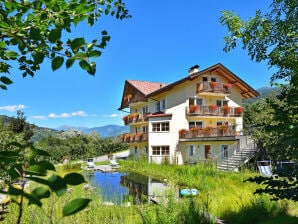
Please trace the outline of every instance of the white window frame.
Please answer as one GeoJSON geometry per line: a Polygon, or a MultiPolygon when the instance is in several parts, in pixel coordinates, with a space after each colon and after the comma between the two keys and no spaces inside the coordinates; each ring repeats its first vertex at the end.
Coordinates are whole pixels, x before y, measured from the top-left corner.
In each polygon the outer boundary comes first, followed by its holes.
{"type": "Polygon", "coordinates": [[[169,132],[170,130],[170,123],[167,121],[163,122],[154,122],[150,123],[152,124],[152,132],[169,132]]]}
{"type": "Polygon", "coordinates": [[[221,145],[221,157],[224,158],[228,158],[228,147],[229,149],[228,145],[221,145]]]}
{"type": "Polygon", "coordinates": [[[169,156],[170,154],[170,149],[169,145],[161,145],[159,146],[151,146],[152,150],[152,155],[155,156],[169,156]],[[166,152],[164,151],[169,152],[165,154],[164,152],[166,152]]]}
{"type": "Polygon", "coordinates": [[[195,154],[195,146],[193,145],[189,145],[189,156],[194,156],[195,154]]]}

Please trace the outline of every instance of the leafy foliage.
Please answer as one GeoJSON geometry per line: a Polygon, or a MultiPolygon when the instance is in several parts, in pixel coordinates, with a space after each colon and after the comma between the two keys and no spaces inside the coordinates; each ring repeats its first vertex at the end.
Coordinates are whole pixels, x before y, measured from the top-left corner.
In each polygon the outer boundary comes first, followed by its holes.
{"type": "MultiPolygon", "coordinates": [[[[270,6],[270,12],[264,15],[258,10],[255,16],[247,21],[242,21],[240,17],[231,12],[224,12],[220,19],[221,23],[227,26],[230,35],[225,37],[226,42],[225,51],[229,51],[237,46],[238,41],[240,41],[244,49],[247,49],[251,59],[257,62],[266,61],[269,67],[273,67],[277,68],[277,72],[272,75],[271,80],[272,84],[276,79],[281,79],[287,83],[280,85],[281,91],[274,99],[269,99],[265,102],[257,103],[267,112],[268,116],[267,118],[264,112],[260,112],[260,108],[253,108],[252,113],[249,117],[251,124],[255,127],[252,134],[265,148],[273,153],[274,159],[279,160],[291,160],[297,163],[298,157],[298,60],[297,54],[298,50],[298,38],[297,33],[298,27],[297,23],[298,13],[298,2],[294,0],[274,0],[270,6]],[[253,114],[256,116],[254,119],[253,114]]],[[[250,180],[267,186],[266,188],[258,190],[257,193],[268,193],[276,198],[287,198],[297,201],[297,181],[293,182],[292,178],[297,178],[297,173],[291,173],[290,177],[280,174],[278,179],[267,178],[250,180]]]]}
{"type": "MultiPolygon", "coordinates": [[[[121,20],[130,17],[124,3],[120,0],[106,0],[84,1],[73,0],[67,1],[63,0],[25,1],[20,0],[18,1],[0,1],[0,73],[9,73],[13,65],[8,61],[15,61],[18,65],[23,77],[28,75],[33,76],[40,68],[45,59],[51,59],[51,66],[53,71],[58,70],[65,62],[66,68],[70,68],[75,61],[79,61],[79,66],[93,76],[96,72],[96,63],[90,59],[99,57],[110,39],[107,31],[103,30],[98,34],[99,38],[91,41],[90,43],[86,41],[84,37],[79,37],[64,39],[66,33],[71,33],[74,27],[83,22],[92,27],[98,19],[104,15],[111,15],[121,20]]],[[[0,76],[0,88],[6,90],[8,85],[12,83],[12,80],[6,76],[0,76]]]]}

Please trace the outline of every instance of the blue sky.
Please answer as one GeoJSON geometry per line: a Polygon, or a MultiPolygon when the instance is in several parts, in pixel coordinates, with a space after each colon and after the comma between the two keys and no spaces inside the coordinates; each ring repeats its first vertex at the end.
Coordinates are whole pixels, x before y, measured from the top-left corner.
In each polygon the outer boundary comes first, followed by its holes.
{"type": "Polygon", "coordinates": [[[101,56],[97,60],[97,71],[95,76],[91,76],[76,66],[69,69],[63,68],[53,72],[48,61],[44,64],[34,77],[22,78],[21,73],[15,68],[9,77],[15,82],[6,91],[0,90],[0,114],[11,116],[16,116],[16,110],[20,109],[24,112],[28,122],[44,127],[57,128],[63,125],[86,127],[96,127],[110,124],[123,125],[121,117],[125,114],[117,109],[120,105],[125,79],[136,80],[155,81],[169,83],[176,81],[186,76],[189,68],[197,64],[203,69],[220,62],[249,84],[256,89],[265,86],[270,86],[270,78],[272,73],[265,63],[258,63],[252,62],[246,52],[239,47],[228,53],[223,52],[224,44],[224,37],[227,33],[227,29],[218,22],[222,10],[232,10],[244,18],[252,17],[257,9],[266,12],[270,4],[268,0],[253,0],[249,1],[231,0],[190,0],[186,1],[156,0],[126,0],[126,5],[133,18],[122,21],[111,18],[104,18],[92,28],[82,25],[73,30],[73,37],[79,37],[83,35],[88,40],[93,39],[105,28],[111,36],[111,40],[101,56]]]}

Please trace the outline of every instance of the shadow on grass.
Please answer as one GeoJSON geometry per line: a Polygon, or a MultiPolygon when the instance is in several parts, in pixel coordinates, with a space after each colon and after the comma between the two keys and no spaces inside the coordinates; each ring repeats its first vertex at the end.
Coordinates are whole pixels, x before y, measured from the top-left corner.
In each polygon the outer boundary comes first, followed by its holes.
{"type": "Polygon", "coordinates": [[[288,224],[298,224],[298,217],[295,217],[288,215],[288,203],[284,201],[276,202],[277,203],[260,200],[255,200],[250,206],[246,206],[241,208],[239,212],[227,212],[220,217],[227,222],[225,223],[232,224],[279,224],[283,223],[288,224]]]}

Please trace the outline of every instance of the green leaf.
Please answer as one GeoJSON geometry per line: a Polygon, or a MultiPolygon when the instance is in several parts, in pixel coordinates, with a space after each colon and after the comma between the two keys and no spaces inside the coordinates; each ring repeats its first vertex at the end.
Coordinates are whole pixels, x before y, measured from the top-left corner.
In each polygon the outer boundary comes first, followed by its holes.
{"type": "Polygon", "coordinates": [[[7,90],[7,87],[5,85],[1,84],[0,83],[0,88],[4,90],[7,90]]]}
{"type": "Polygon", "coordinates": [[[47,151],[39,149],[36,150],[37,155],[42,156],[50,156],[50,155],[47,151]]]}
{"type": "Polygon", "coordinates": [[[43,167],[47,170],[51,170],[55,171],[55,167],[51,162],[44,160],[42,161],[40,161],[36,163],[38,165],[43,167]]]}
{"type": "Polygon", "coordinates": [[[23,169],[21,164],[15,164],[9,169],[8,173],[11,179],[13,180],[18,178],[21,177],[22,173],[23,173],[23,169]]]}
{"type": "Polygon", "coordinates": [[[66,174],[64,177],[65,182],[70,185],[78,185],[83,183],[86,182],[83,175],[82,175],[78,173],[68,173],[70,174],[66,174]]]}
{"type": "Polygon", "coordinates": [[[63,215],[64,216],[68,216],[76,213],[82,210],[86,207],[87,207],[90,201],[91,201],[90,199],[82,198],[76,198],[68,203],[64,206],[62,211],[63,215]]]}
{"type": "Polygon", "coordinates": [[[56,43],[59,39],[60,41],[61,35],[61,29],[52,29],[49,34],[48,39],[51,43],[56,43]]]}
{"type": "Polygon", "coordinates": [[[7,85],[14,83],[9,79],[9,78],[5,76],[1,76],[0,79],[0,81],[7,85]]]}
{"type": "Polygon", "coordinates": [[[10,146],[15,146],[19,148],[19,149],[25,147],[23,145],[15,141],[14,142],[10,142],[7,146],[9,147],[10,146]]]}
{"type": "Polygon", "coordinates": [[[32,55],[35,63],[40,64],[43,62],[45,55],[43,53],[39,52],[34,52],[32,55]]]}
{"type": "Polygon", "coordinates": [[[18,152],[14,151],[0,151],[0,156],[15,157],[16,157],[20,154],[18,152]]]}
{"type": "Polygon", "coordinates": [[[84,45],[85,45],[85,39],[83,38],[78,38],[74,39],[71,43],[71,48],[73,51],[79,48],[84,45]]]}
{"type": "MultiPolygon", "coordinates": [[[[39,199],[46,198],[50,197],[50,192],[48,188],[44,186],[40,186],[40,187],[35,188],[31,193],[32,196],[37,198],[39,199]]],[[[29,203],[30,205],[30,202],[29,203]]]]}
{"type": "Polygon", "coordinates": [[[48,178],[49,186],[51,189],[52,190],[56,193],[58,197],[62,196],[66,192],[67,186],[64,180],[59,176],[55,174],[52,174],[52,176],[48,178]]]}
{"type": "Polygon", "coordinates": [[[52,61],[52,70],[54,71],[60,68],[62,65],[64,61],[64,58],[59,56],[55,57],[52,61]]]}
{"type": "Polygon", "coordinates": [[[30,34],[29,34],[31,39],[35,40],[37,41],[42,39],[42,36],[41,36],[39,28],[32,27],[30,30],[30,34]]]}
{"type": "Polygon", "coordinates": [[[89,57],[99,57],[101,54],[101,52],[97,50],[94,50],[89,53],[89,57]]]}
{"type": "Polygon", "coordinates": [[[74,64],[75,60],[76,59],[71,58],[67,60],[66,63],[66,68],[69,68],[74,64]]]}
{"type": "Polygon", "coordinates": [[[88,70],[89,68],[89,63],[85,60],[81,60],[79,63],[80,67],[85,70],[88,70]]]}
{"type": "Polygon", "coordinates": [[[26,170],[26,173],[33,175],[44,176],[46,176],[47,172],[47,170],[44,166],[36,164],[36,165],[29,166],[26,170]]]}
{"type": "Polygon", "coordinates": [[[7,51],[7,53],[6,51],[4,55],[10,59],[14,60],[18,57],[18,53],[14,51],[7,51]]]}
{"type": "Polygon", "coordinates": [[[29,180],[33,181],[37,183],[43,184],[49,186],[50,186],[50,183],[46,179],[34,176],[27,176],[26,178],[29,180]]]}

